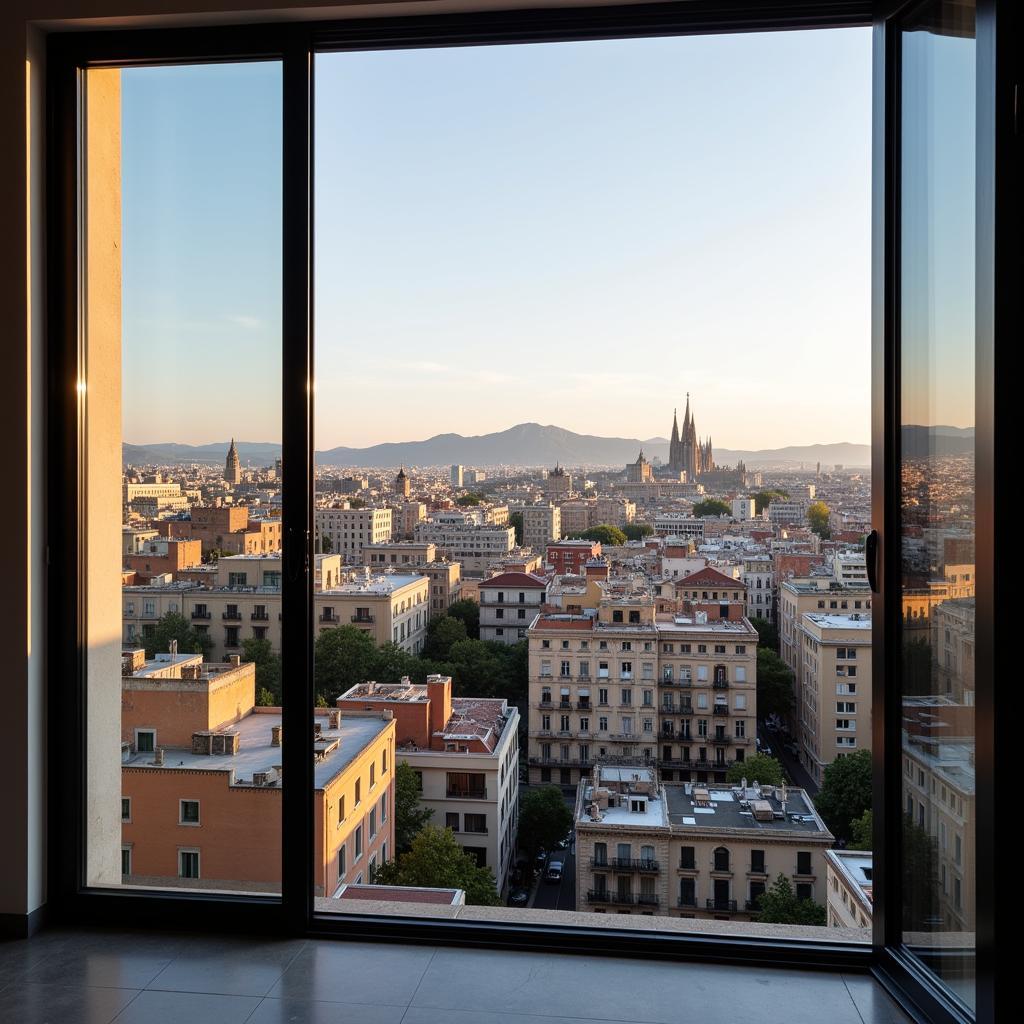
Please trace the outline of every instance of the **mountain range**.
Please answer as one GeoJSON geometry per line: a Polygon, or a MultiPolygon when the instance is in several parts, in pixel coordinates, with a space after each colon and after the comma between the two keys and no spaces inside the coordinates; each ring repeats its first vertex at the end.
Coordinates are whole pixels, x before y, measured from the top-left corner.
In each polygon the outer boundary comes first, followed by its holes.
{"type": "MultiPolygon", "coordinates": [[[[642,447],[646,458],[668,460],[668,440],[660,437],[641,439],[578,434],[556,426],[525,422],[500,432],[471,436],[447,433],[419,441],[384,443],[365,448],[336,447],[316,453],[316,465],[338,467],[442,466],[456,463],[483,468],[496,465],[622,467],[635,460],[642,447]]],[[[719,465],[733,465],[742,459],[749,468],[814,466],[819,461],[825,465],[864,466],[870,465],[870,446],[843,442],[756,450],[714,449],[714,458],[719,465]]],[[[229,441],[194,446],[175,443],[123,444],[123,462],[130,465],[217,464],[224,462],[229,441]]],[[[237,452],[243,465],[268,466],[280,455],[280,444],[235,441],[237,452]]],[[[948,428],[952,432],[947,439],[957,445],[974,444],[956,428],[948,428]]]]}

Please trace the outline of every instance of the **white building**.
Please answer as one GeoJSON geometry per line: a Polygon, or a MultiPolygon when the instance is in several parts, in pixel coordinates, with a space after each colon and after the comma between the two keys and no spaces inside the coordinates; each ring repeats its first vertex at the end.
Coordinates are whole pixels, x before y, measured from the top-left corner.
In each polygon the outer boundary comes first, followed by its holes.
{"type": "Polygon", "coordinates": [[[337,707],[392,711],[396,722],[396,758],[407,762],[419,777],[422,805],[433,810],[431,824],[451,828],[459,844],[476,858],[478,864],[493,869],[499,892],[505,890],[515,858],[518,820],[518,710],[502,699],[452,698],[450,676],[429,676],[426,685],[412,684],[407,678],[396,684],[363,683],[353,687],[337,699],[337,707]]]}
{"type": "Polygon", "coordinates": [[[505,572],[481,582],[479,586],[480,621],[480,639],[500,642],[511,645],[526,638],[528,628],[545,601],[547,590],[547,580],[527,573],[505,572]]]}
{"type": "Polygon", "coordinates": [[[741,521],[748,521],[755,518],[755,500],[752,498],[736,498],[731,500],[731,515],[734,520],[741,521]]]}
{"type": "Polygon", "coordinates": [[[513,527],[492,526],[448,525],[428,521],[417,524],[414,533],[415,541],[435,544],[440,554],[452,561],[461,562],[463,575],[482,575],[489,564],[508,555],[515,546],[515,531],[513,527]]]}
{"type": "Polygon", "coordinates": [[[522,511],[523,527],[523,545],[540,553],[544,552],[548,543],[561,539],[561,511],[558,506],[547,503],[543,504],[524,506],[522,511]]]}
{"type": "Polygon", "coordinates": [[[362,564],[364,555],[364,547],[369,544],[380,544],[391,540],[393,510],[389,508],[327,508],[315,510],[314,522],[318,552],[328,546],[331,553],[340,554],[346,564],[362,564]]]}
{"type": "Polygon", "coordinates": [[[825,852],[826,866],[827,923],[829,927],[844,928],[870,928],[872,924],[873,890],[873,854],[869,851],[841,850],[831,849],[825,852]]]}
{"type": "Polygon", "coordinates": [[[463,465],[454,464],[451,466],[450,477],[452,487],[460,488],[463,487],[464,469],[463,465]]]}

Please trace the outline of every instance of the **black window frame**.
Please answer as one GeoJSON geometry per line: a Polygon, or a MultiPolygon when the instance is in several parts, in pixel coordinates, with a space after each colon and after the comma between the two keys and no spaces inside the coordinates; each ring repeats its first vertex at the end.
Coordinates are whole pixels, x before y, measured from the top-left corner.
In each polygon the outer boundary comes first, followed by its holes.
{"type": "MultiPolygon", "coordinates": [[[[897,558],[886,556],[886,538],[898,538],[899,435],[893,415],[898,377],[896,304],[898,252],[898,23],[912,4],[863,0],[782,0],[776,3],[694,2],[299,22],[67,32],[50,23],[47,52],[47,537],[51,564],[72,569],[73,586],[49,586],[47,601],[48,695],[51,769],[46,805],[51,835],[62,835],[48,856],[49,912],[53,920],[132,925],[143,919],[158,927],[195,926],[195,902],[216,904],[218,928],[269,930],[309,936],[586,952],[603,955],[695,959],[873,972],[897,999],[939,1021],[971,1020],[901,948],[899,868],[899,706],[884,691],[885,674],[897,670],[899,623],[899,574],[897,558]],[[313,705],[313,417],[311,380],[313,375],[313,60],[315,53],[843,27],[873,26],[872,389],[873,515],[876,531],[873,687],[877,714],[873,726],[876,822],[875,916],[872,945],[715,935],[642,933],[613,928],[315,914],[313,900],[313,763],[305,744],[313,705]],[[54,761],[85,763],[84,553],[87,526],[79,499],[85,467],[82,463],[78,342],[79,238],[78,153],[81,80],[87,67],[242,61],[280,60],[283,74],[282,455],[289,465],[282,496],[284,545],[282,651],[290,667],[289,701],[285,702],[282,884],[280,896],[100,889],[85,887],[85,772],[70,786],[54,761]]],[[[996,374],[998,338],[1008,361],[1020,312],[1020,202],[1014,190],[1021,159],[1016,110],[1021,11],[1004,0],[979,0],[977,16],[978,118],[978,215],[976,463],[977,731],[977,802],[977,1012],[978,1020],[994,1019],[996,933],[1013,936],[1009,902],[995,903],[995,879],[1008,870],[1013,843],[996,842],[996,801],[1013,777],[997,789],[995,750],[1010,751],[1013,715],[994,715],[995,636],[1010,636],[1013,577],[1007,566],[997,573],[996,537],[1008,544],[1012,529],[1011,474],[996,479],[997,438],[1014,438],[1014,374],[996,374]]]]}

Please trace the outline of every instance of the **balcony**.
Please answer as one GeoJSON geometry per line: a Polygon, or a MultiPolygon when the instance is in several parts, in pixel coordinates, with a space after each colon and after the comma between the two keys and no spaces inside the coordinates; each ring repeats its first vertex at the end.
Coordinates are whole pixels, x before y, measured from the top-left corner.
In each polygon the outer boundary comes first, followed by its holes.
{"type": "Polygon", "coordinates": [[[677,901],[677,905],[679,908],[697,910],[697,901],[695,896],[693,897],[679,897],[677,901]]]}
{"type": "Polygon", "coordinates": [[[318,617],[318,621],[322,624],[329,624],[336,625],[340,624],[340,618],[331,613],[323,613],[318,617]]]}
{"type": "Polygon", "coordinates": [[[730,712],[730,710],[727,704],[715,704],[712,711],[713,715],[728,716],[730,712]]]}
{"type": "Polygon", "coordinates": [[[210,612],[206,610],[193,610],[191,614],[191,620],[209,620],[213,617],[210,612]]]}
{"type": "Polygon", "coordinates": [[[706,900],[706,910],[714,912],[722,912],[735,913],[738,909],[737,901],[733,899],[718,899],[712,898],[706,900]]]}
{"type": "Polygon", "coordinates": [[[660,864],[657,860],[621,858],[607,858],[602,861],[592,857],[590,863],[592,868],[598,869],[602,868],[622,872],[660,873],[660,864]]]}
{"type": "Polygon", "coordinates": [[[734,738],[728,735],[716,735],[710,739],[713,746],[726,746],[731,744],[734,738]]]}
{"type": "Polygon", "coordinates": [[[487,799],[487,789],[469,789],[446,787],[446,794],[448,798],[461,799],[478,799],[480,800],[487,799]]]}
{"type": "Polygon", "coordinates": [[[576,705],[576,709],[580,711],[589,711],[593,710],[593,705],[588,701],[579,701],[576,705]]]}
{"type": "Polygon", "coordinates": [[[643,894],[619,893],[608,890],[587,890],[587,903],[596,903],[631,906],[641,905],[646,906],[657,906],[661,900],[656,894],[643,894]]]}
{"type": "Polygon", "coordinates": [[[729,685],[728,680],[720,679],[715,679],[712,684],[713,688],[716,689],[723,690],[728,689],[729,685]]]}
{"type": "Polygon", "coordinates": [[[242,615],[237,611],[232,612],[230,611],[226,611],[222,613],[222,621],[241,622],[242,620],[242,615]]]}
{"type": "Polygon", "coordinates": [[[760,912],[759,900],[745,900],[745,909],[747,912],[756,913],[760,912]]]}
{"type": "Polygon", "coordinates": [[[264,612],[263,613],[253,612],[250,616],[251,621],[262,621],[264,622],[269,621],[270,617],[268,613],[264,612]]]}
{"type": "Polygon", "coordinates": [[[354,615],[350,616],[350,621],[355,624],[373,624],[375,621],[375,616],[363,614],[364,615],[354,615]]]}
{"type": "Polygon", "coordinates": [[[553,708],[553,702],[549,699],[543,699],[538,702],[536,706],[539,708],[553,708]]]}

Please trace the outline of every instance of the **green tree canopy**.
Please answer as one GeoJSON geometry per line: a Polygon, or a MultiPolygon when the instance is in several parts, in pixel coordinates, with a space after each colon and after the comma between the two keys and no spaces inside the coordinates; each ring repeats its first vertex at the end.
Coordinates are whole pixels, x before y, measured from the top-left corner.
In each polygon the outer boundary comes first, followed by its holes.
{"type": "Polygon", "coordinates": [[[757,753],[741,762],[731,762],[726,774],[726,781],[732,784],[739,784],[745,777],[749,784],[758,783],[766,785],[781,785],[786,781],[781,763],[774,758],[763,754],[757,753]]]}
{"type": "Polygon", "coordinates": [[[759,638],[759,649],[767,648],[779,653],[779,634],[777,626],[768,620],[761,617],[756,616],[750,619],[751,624],[757,630],[759,638]]]}
{"type": "Polygon", "coordinates": [[[325,630],[316,638],[314,656],[315,691],[330,704],[341,694],[352,686],[374,678],[373,674],[377,664],[378,652],[372,636],[353,625],[347,624],[325,630]]]}
{"type": "Polygon", "coordinates": [[[695,503],[692,509],[692,514],[696,517],[727,516],[731,514],[731,507],[723,501],[717,499],[709,498],[695,503]]]}
{"type": "Polygon", "coordinates": [[[851,823],[851,834],[852,838],[848,848],[858,850],[869,851],[873,850],[873,812],[869,808],[860,818],[854,819],[851,823]]]}
{"type": "Polygon", "coordinates": [[[830,537],[830,528],[829,524],[830,510],[826,503],[822,501],[814,501],[807,509],[807,521],[811,530],[824,540],[830,537]]]}
{"type": "Polygon", "coordinates": [[[320,553],[328,554],[333,551],[333,542],[331,536],[327,534],[320,534],[320,553]]]}
{"type": "Polygon", "coordinates": [[[753,495],[755,503],[755,515],[761,515],[765,508],[775,499],[787,499],[791,496],[788,491],[781,489],[767,489],[758,492],[753,495]]]}
{"type": "Polygon", "coordinates": [[[471,639],[479,639],[480,606],[477,601],[467,598],[453,602],[447,610],[446,614],[450,617],[461,620],[465,625],[467,636],[471,639]]]}
{"type": "Polygon", "coordinates": [[[464,621],[444,614],[433,619],[428,623],[426,637],[422,653],[425,658],[444,661],[448,660],[452,646],[459,641],[467,639],[468,635],[464,621]]]}
{"type": "Polygon", "coordinates": [[[780,873],[775,881],[758,899],[759,909],[758,921],[762,923],[773,923],[822,926],[826,924],[826,912],[824,907],[810,899],[799,900],[786,876],[780,873]]]}
{"type": "Polygon", "coordinates": [[[282,673],[280,657],[274,652],[270,641],[266,639],[247,638],[243,640],[241,661],[255,663],[255,683],[258,690],[266,690],[273,698],[266,706],[279,706],[282,698],[282,673]]]}
{"type": "Polygon", "coordinates": [[[627,537],[623,530],[616,526],[609,524],[600,524],[580,533],[574,534],[575,538],[595,541],[608,546],[620,546],[626,543],[627,537]]]}
{"type": "Polygon", "coordinates": [[[531,858],[541,849],[550,850],[567,835],[573,825],[573,815],[565,800],[559,786],[549,785],[527,790],[520,800],[519,845],[531,858]]]}
{"type": "Polygon", "coordinates": [[[852,837],[852,823],[872,807],[872,760],[870,751],[863,749],[834,761],[825,768],[822,787],[815,801],[816,808],[835,837],[848,842],[852,837]]]}
{"type": "Polygon", "coordinates": [[[176,612],[167,612],[156,624],[152,632],[143,638],[147,658],[153,658],[158,653],[165,653],[169,651],[171,641],[177,641],[178,654],[202,654],[205,661],[209,658],[213,645],[212,641],[208,634],[194,629],[184,616],[176,612]]]}
{"type": "Polygon", "coordinates": [[[376,649],[369,678],[381,683],[396,683],[406,676],[417,682],[422,682],[426,674],[423,670],[424,662],[419,658],[401,648],[398,644],[389,641],[376,649]]]}
{"type": "Polygon", "coordinates": [[[398,857],[397,861],[390,861],[380,866],[373,877],[374,884],[448,888],[460,888],[465,891],[467,905],[495,906],[501,904],[491,868],[478,866],[475,859],[461,848],[450,829],[443,829],[427,824],[412,839],[410,849],[398,857]]]}
{"type": "Polygon", "coordinates": [[[759,647],[757,653],[757,708],[758,716],[763,718],[773,714],[784,716],[791,711],[795,703],[794,688],[794,675],[792,671],[774,650],[759,647]]]}
{"type": "Polygon", "coordinates": [[[255,705],[261,707],[275,707],[279,706],[280,701],[275,701],[273,694],[265,688],[258,687],[255,696],[255,705]]]}
{"type": "Polygon", "coordinates": [[[463,507],[474,506],[478,506],[482,502],[484,495],[479,492],[470,492],[461,496],[456,500],[456,504],[463,507]]]}
{"type": "Polygon", "coordinates": [[[622,528],[624,534],[628,540],[633,541],[641,540],[646,537],[654,534],[654,528],[650,524],[643,522],[635,522],[624,525],[622,528]]]}
{"type": "Polygon", "coordinates": [[[434,811],[421,803],[420,781],[418,775],[406,761],[399,760],[396,765],[395,778],[395,843],[399,855],[409,850],[415,837],[428,822],[434,811]]]}
{"type": "Polygon", "coordinates": [[[508,520],[508,525],[514,528],[515,532],[515,543],[521,546],[523,543],[523,517],[520,512],[510,513],[508,520]]]}

